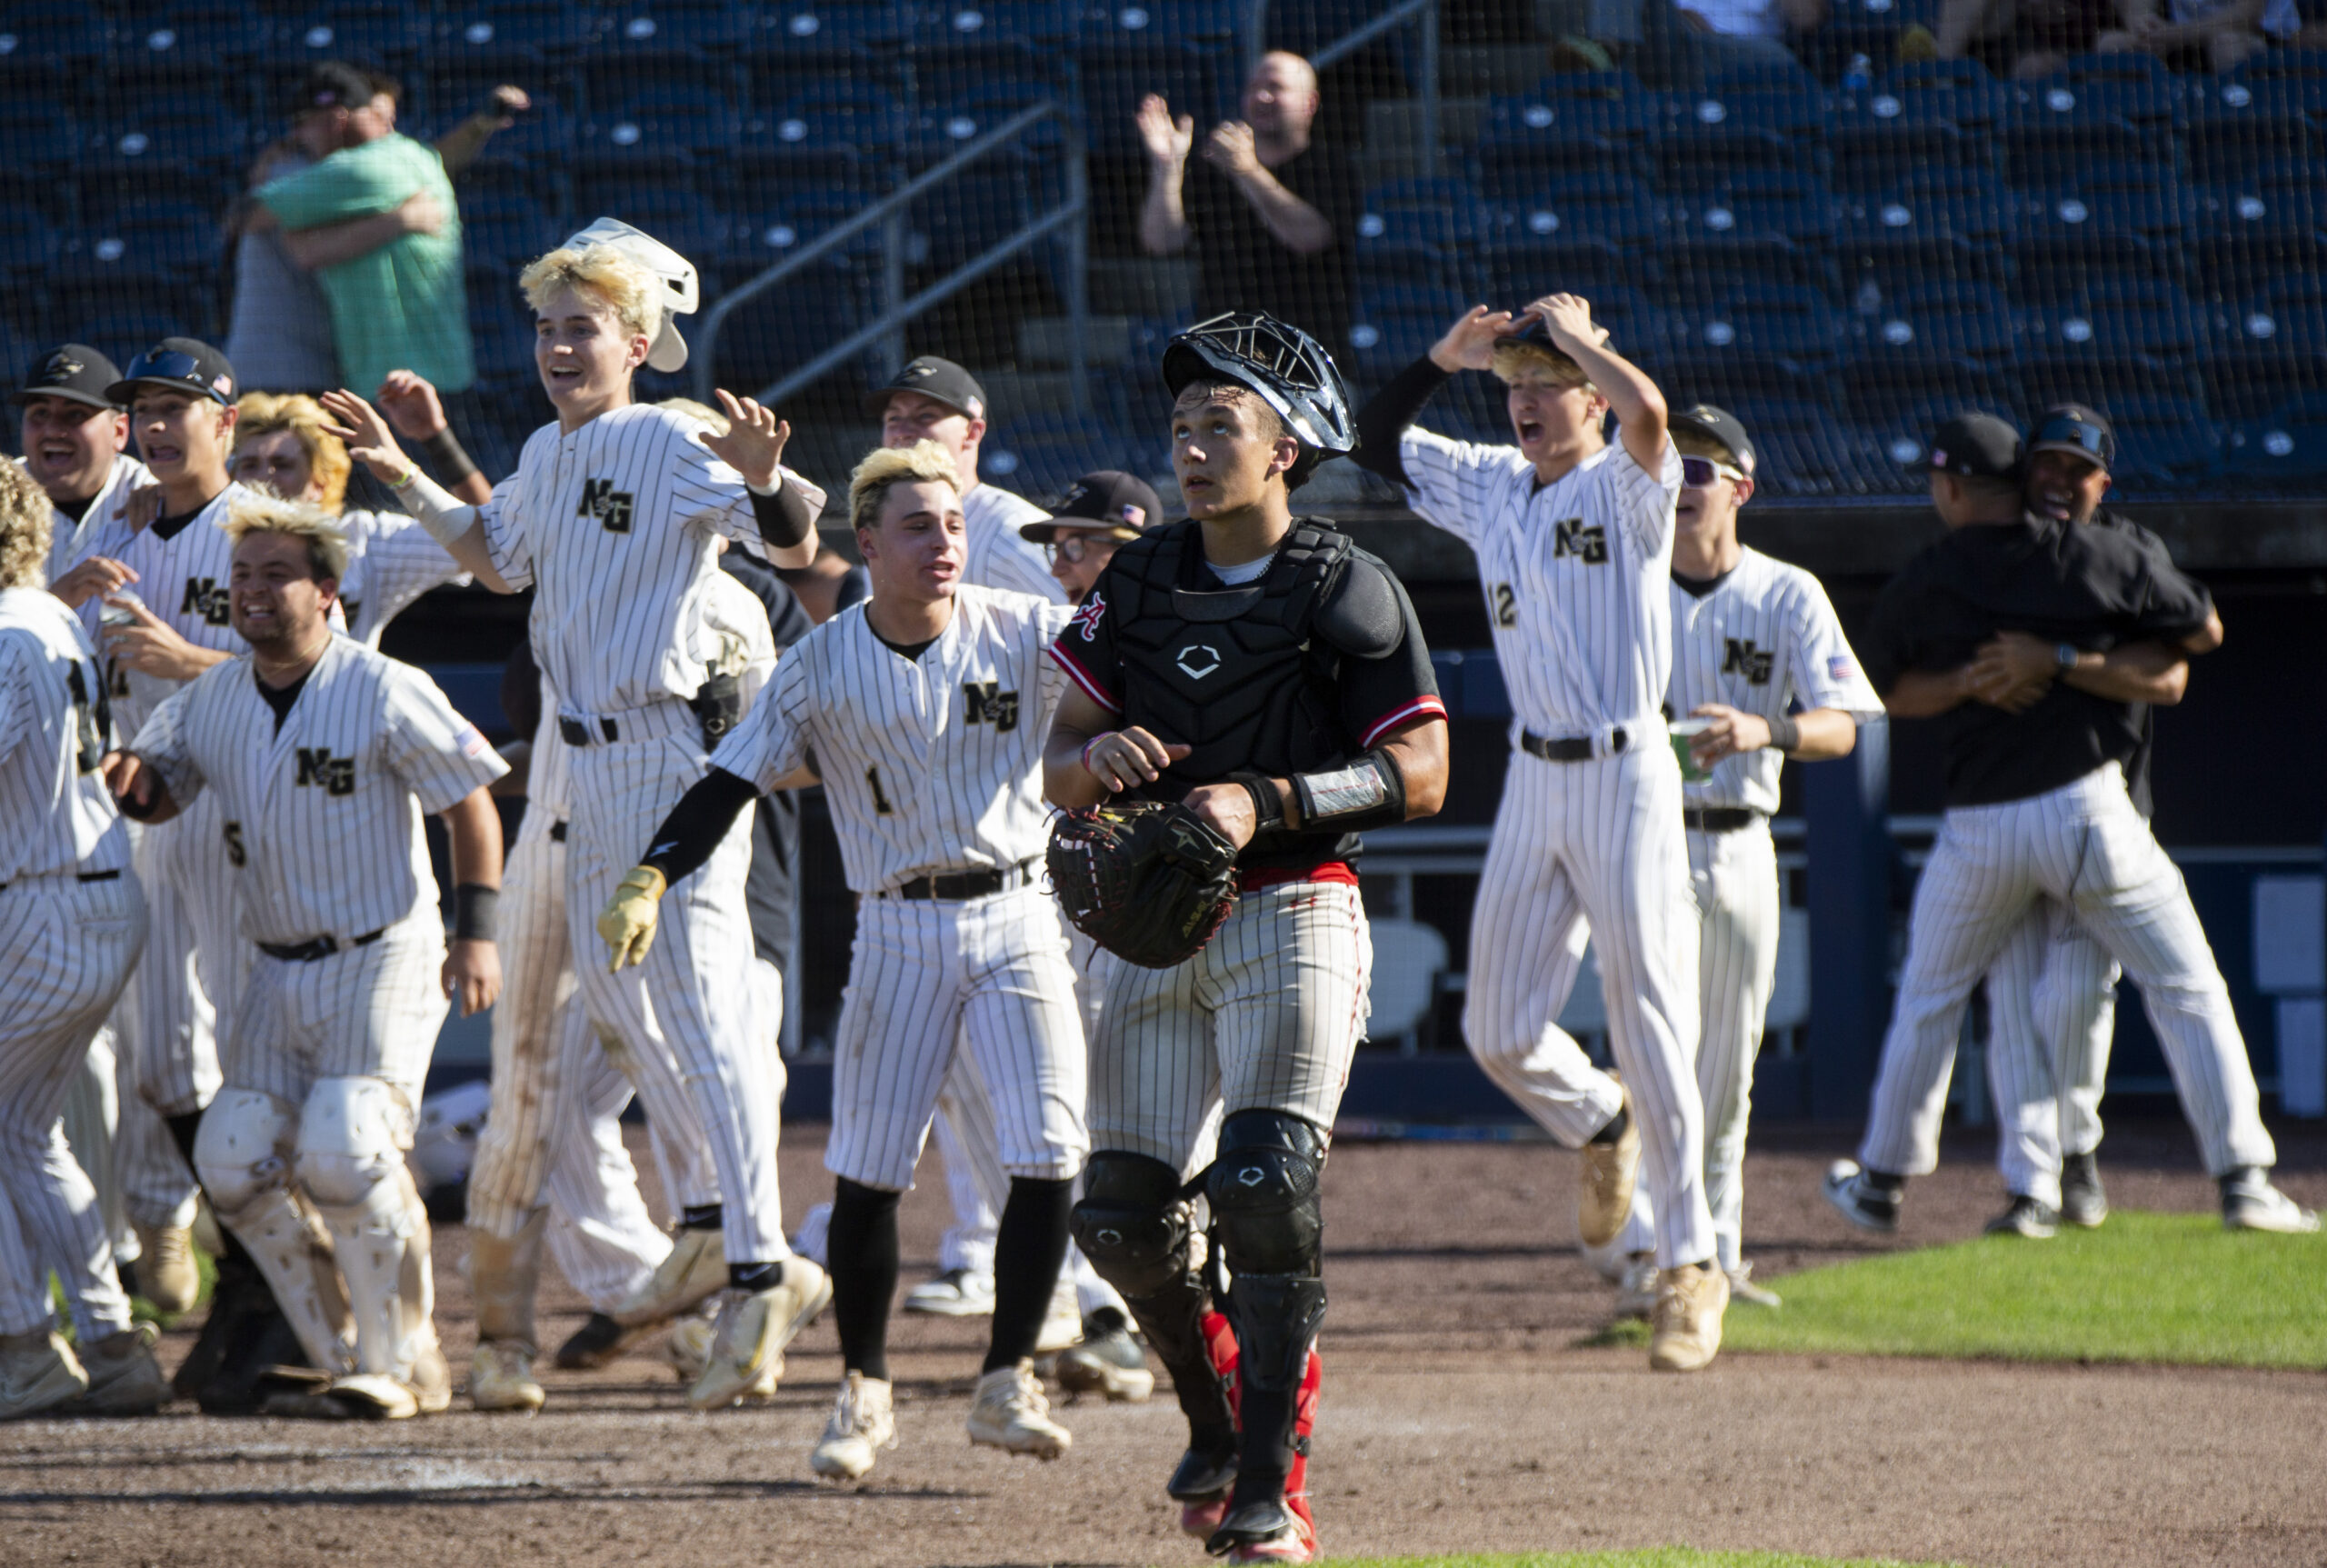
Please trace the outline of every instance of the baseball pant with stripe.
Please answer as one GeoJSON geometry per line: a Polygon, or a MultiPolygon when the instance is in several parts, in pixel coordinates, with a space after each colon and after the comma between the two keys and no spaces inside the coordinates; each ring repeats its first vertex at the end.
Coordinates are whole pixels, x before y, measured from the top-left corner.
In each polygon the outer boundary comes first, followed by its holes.
{"type": "Polygon", "coordinates": [[[1991,1024],[1988,1065],[1999,1124],[1998,1166],[2009,1191],[2058,1206],[2062,1155],[2092,1154],[2101,1142],[2100,1109],[2115,1024],[2115,987],[2122,973],[2104,949],[2052,901],[2045,900],[2015,932],[1985,977],[1991,1024]]]}

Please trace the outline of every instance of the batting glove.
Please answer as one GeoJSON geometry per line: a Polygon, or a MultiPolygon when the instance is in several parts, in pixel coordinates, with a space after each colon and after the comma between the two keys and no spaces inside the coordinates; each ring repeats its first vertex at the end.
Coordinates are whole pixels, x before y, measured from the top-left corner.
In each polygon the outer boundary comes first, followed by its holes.
{"type": "Polygon", "coordinates": [[[623,967],[642,963],[652,946],[657,924],[659,901],[668,885],[662,871],[642,864],[629,871],[596,919],[597,931],[611,951],[609,973],[618,973],[623,967]]]}

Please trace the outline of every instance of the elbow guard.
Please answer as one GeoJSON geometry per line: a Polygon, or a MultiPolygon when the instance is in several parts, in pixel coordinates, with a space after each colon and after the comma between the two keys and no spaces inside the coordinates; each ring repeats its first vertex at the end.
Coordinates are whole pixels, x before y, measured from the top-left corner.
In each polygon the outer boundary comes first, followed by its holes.
{"type": "Polygon", "coordinates": [[[1406,790],[1401,769],[1384,749],[1375,747],[1339,770],[1295,774],[1290,780],[1298,801],[1303,828],[1329,826],[1343,831],[1360,831],[1402,824],[1406,820],[1406,790]]]}

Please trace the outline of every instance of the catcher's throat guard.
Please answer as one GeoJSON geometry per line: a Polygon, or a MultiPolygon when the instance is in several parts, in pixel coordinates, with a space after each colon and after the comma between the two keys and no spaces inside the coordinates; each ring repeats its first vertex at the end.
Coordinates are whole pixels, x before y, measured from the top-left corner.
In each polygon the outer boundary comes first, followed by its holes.
{"type": "Polygon", "coordinates": [[[1183,804],[1145,802],[1114,802],[1064,813],[1054,824],[1046,856],[1049,877],[1068,920],[1095,943],[1126,961],[1148,968],[1173,968],[1203,949],[1233,911],[1237,896],[1235,845],[1183,804]]]}

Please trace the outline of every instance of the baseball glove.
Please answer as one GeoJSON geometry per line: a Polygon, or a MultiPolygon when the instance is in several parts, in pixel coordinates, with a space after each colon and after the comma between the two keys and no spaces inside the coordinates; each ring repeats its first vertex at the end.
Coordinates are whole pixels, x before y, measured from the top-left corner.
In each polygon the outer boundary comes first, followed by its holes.
{"type": "Polygon", "coordinates": [[[1071,923],[1102,946],[1128,962],[1150,968],[1172,968],[1202,950],[1223,923],[1236,904],[1235,847],[1184,805],[1124,801],[1064,813],[1054,825],[1046,857],[1051,882],[1071,923]]]}

